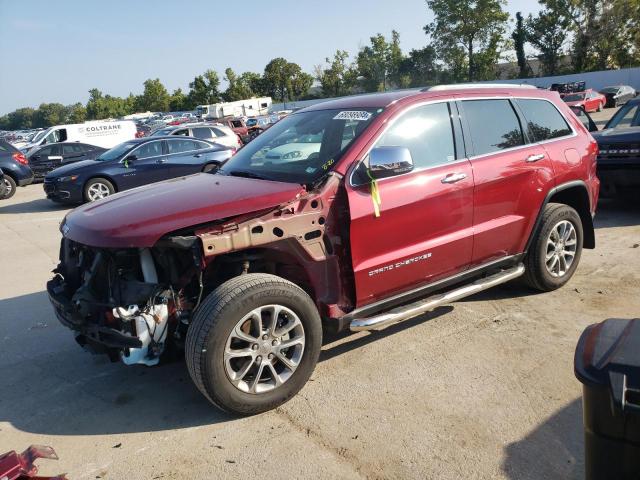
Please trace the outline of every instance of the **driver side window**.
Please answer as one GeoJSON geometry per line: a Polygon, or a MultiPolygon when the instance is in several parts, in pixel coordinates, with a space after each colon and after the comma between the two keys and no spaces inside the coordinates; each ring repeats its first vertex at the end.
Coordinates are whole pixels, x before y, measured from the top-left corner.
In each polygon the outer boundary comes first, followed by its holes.
{"type": "Polygon", "coordinates": [[[455,150],[450,111],[448,103],[436,103],[414,108],[396,120],[392,125],[380,138],[373,147],[392,146],[398,146],[407,147],[411,153],[415,168],[419,169],[441,165],[455,160],[455,150]]]}

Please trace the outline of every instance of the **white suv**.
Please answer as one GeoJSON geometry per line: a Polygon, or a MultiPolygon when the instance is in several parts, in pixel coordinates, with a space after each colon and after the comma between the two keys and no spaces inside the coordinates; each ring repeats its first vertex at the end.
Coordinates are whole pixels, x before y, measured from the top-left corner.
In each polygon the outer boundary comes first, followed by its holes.
{"type": "Polygon", "coordinates": [[[242,145],[240,140],[237,134],[233,132],[231,128],[217,123],[188,123],[174,126],[169,126],[165,128],[161,128],[153,132],[151,136],[179,135],[189,136],[214,142],[231,148],[239,149],[242,145]]]}

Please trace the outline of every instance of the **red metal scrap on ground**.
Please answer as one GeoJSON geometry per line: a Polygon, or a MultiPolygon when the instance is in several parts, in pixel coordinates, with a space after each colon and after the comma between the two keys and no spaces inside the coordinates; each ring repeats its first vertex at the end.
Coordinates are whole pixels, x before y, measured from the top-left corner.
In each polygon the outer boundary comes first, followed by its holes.
{"type": "Polygon", "coordinates": [[[34,464],[37,459],[44,458],[58,461],[58,457],[53,448],[46,446],[33,445],[19,455],[14,451],[0,455],[0,480],[22,480],[26,479],[43,480],[67,480],[67,477],[63,474],[53,477],[37,475],[38,469],[34,464]]]}

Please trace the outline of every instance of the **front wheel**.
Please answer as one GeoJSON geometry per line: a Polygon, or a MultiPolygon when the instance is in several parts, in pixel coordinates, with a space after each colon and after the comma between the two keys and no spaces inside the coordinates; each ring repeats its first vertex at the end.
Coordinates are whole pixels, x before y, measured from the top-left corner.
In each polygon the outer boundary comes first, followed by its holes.
{"type": "Polygon", "coordinates": [[[559,288],[566,284],[573,275],[580,260],[583,243],[583,231],[582,224],[579,214],[572,207],[562,204],[550,203],[545,208],[540,226],[535,235],[525,260],[525,281],[533,288],[543,291],[551,291],[559,288]]]}
{"type": "Polygon", "coordinates": [[[101,199],[113,194],[115,191],[113,184],[107,180],[102,178],[95,178],[90,180],[89,180],[85,186],[84,193],[84,198],[85,202],[93,202],[101,199]]]}
{"type": "Polygon", "coordinates": [[[187,334],[185,353],[188,369],[196,386],[213,404],[227,411],[243,415],[255,414],[275,408],[289,400],[303,387],[314,370],[321,349],[322,329],[319,314],[311,298],[303,290],[292,283],[277,276],[265,274],[243,274],[224,283],[208,295],[196,312],[187,334]]]}

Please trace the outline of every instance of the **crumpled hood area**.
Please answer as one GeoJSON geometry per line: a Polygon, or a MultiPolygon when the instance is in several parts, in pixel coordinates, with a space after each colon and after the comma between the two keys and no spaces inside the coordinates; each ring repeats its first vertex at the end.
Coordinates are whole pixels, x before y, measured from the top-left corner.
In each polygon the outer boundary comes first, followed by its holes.
{"type": "Polygon", "coordinates": [[[109,248],[151,247],[164,235],[174,231],[205,223],[275,207],[294,200],[305,191],[302,185],[203,173],[190,176],[177,178],[137,188],[114,195],[102,200],[84,205],[70,212],[65,218],[61,227],[62,234],[72,240],[85,245],[109,248]]]}

